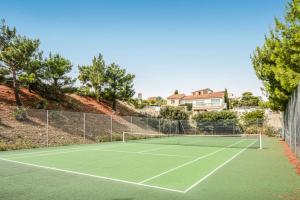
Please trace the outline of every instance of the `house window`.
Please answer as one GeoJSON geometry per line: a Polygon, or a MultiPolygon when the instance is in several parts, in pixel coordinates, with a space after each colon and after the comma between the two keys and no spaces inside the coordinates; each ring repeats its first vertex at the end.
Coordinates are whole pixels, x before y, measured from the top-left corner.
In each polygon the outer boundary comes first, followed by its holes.
{"type": "Polygon", "coordinates": [[[176,102],[173,100],[171,100],[171,104],[174,104],[176,102]]]}
{"type": "Polygon", "coordinates": [[[220,105],[220,99],[211,99],[211,104],[215,106],[218,105],[220,105]]]}
{"type": "Polygon", "coordinates": [[[198,101],[200,100],[196,101],[196,106],[204,106],[205,104],[203,100],[198,101]]]}

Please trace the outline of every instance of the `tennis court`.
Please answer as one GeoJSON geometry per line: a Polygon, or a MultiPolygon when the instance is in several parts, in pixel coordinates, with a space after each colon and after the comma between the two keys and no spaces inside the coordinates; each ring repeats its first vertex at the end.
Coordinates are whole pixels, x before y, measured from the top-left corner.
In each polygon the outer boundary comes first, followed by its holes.
{"type": "Polygon", "coordinates": [[[191,191],[196,187],[200,187],[203,182],[224,166],[236,158],[245,151],[250,148],[254,151],[260,151],[260,139],[258,135],[247,136],[245,135],[223,136],[180,136],[176,135],[168,136],[157,134],[145,134],[127,133],[123,132],[123,142],[115,142],[99,144],[90,144],[60,147],[44,148],[29,150],[2,152],[0,154],[0,162],[8,162],[20,165],[26,165],[33,168],[39,168],[45,170],[91,178],[100,179],[120,183],[120,187],[125,184],[156,190],[185,194],[191,191]]]}

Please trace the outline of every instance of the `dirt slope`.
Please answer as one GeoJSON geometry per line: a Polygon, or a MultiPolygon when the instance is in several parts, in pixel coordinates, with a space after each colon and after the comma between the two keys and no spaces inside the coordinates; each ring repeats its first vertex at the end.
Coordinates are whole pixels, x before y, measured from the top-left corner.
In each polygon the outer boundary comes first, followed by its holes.
{"type": "MultiPolygon", "coordinates": [[[[122,114],[136,114],[134,110],[130,108],[124,108],[124,105],[120,104],[118,106],[118,112],[114,112],[106,102],[99,102],[92,98],[88,97],[83,97],[76,94],[68,94],[60,102],[47,100],[47,110],[51,110],[66,111],[61,113],[55,111],[51,111],[53,115],[58,115],[52,119],[60,119],[59,123],[50,123],[49,139],[53,145],[60,145],[87,142],[103,141],[103,134],[106,134],[110,132],[110,119],[112,119],[113,127],[113,131],[116,133],[129,130],[142,131],[144,126],[142,121],[140,124],[132,124],[129,117],[122,116],[122,114]],[[87,123],[88,129],[93,136],[87,137],[85,141],[83,141],[83,134],[82,119],[72,117],[78,115],[82,116],[82,112],[87,113],[88,119],[87,123]],[[75,112],[80,112],[81,114],[73,113],[75,112]]],[[[12,113],[16,109],[14,93],[10,87],[4,85],[0,85],[0,145],[1,142],[13,144],[20,143],[31,146],[45,146],[45,131],[46,125],[45,110],[40,109],[29,113],[27,121],[20,121],[16,120],[12,113]]],[[[24,107],[31,109],[35,109],[38,104],[43,101],[43,98],[34,92],[30,93],[27,89],[22,88],[20,92],[20,96],[24,107]]]]}

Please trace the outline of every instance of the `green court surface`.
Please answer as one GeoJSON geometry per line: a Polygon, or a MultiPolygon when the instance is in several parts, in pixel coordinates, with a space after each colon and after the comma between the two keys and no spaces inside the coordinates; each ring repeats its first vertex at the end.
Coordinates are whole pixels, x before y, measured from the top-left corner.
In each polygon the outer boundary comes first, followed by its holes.
{"type": "MultiPolygon", "coordinates": [[[[300,199],[300,179],[284,155],[282,146],[278,139],[268,138],[264,139],[264,149],[253,148],[258,141],[248,138],[236,138],[232,140],[224,139],[213,145],[183,145],[177,144],[179,140],[172,144],[154,142],[150,143],[136,142],[118,142],[88,145],[78,145],[27,150],[0,152],[0,199],[116,199],[225,199],[268,199],[300,199]]],[[[174,138],[166,138],[167,142],[177,140],[174,138]]],[[[163,141],[154,137],[153,141],[163,141]]],[[[206,140],[219,141],[212,138],[206,140]]]]}

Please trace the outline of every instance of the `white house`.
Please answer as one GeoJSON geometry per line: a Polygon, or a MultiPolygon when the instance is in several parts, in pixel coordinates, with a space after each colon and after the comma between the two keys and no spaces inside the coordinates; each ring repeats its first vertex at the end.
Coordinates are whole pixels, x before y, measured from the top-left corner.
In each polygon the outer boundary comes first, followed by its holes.
{"type": "Polygon", "coordinates": [[[208,88],[206,89],[198,90],[191,93],[191,95],[179,94],[175,94],[168,97],[167,98],[167,105],[172,106],[178,106],[183,105],[188,103],[192,104],[192,108],[193,112],[212,111],[218,111],[222,110],[226,108],[226,104],[224,101],[224,91],[219,92],[215,92],[208,88]]]}

